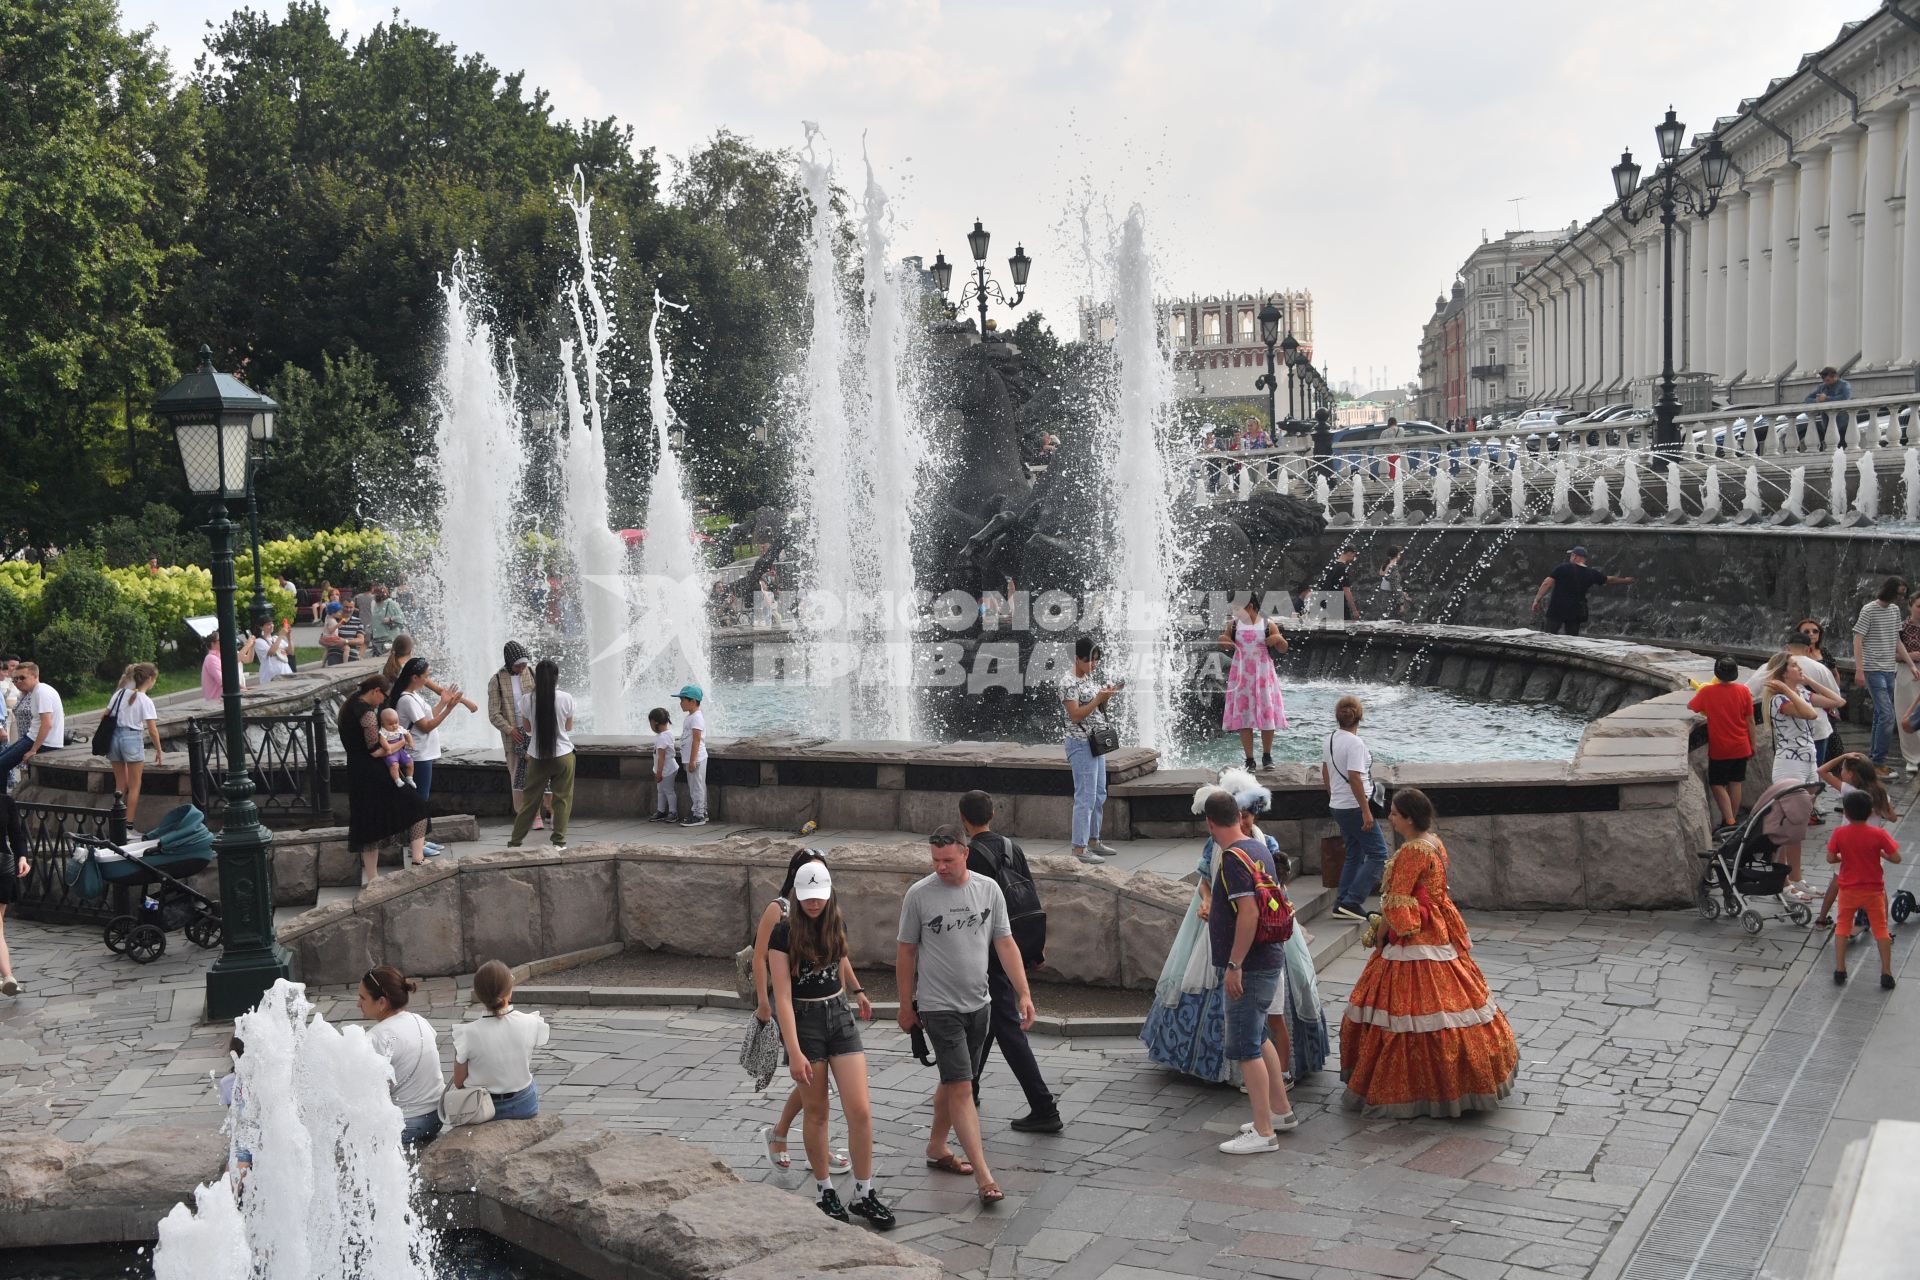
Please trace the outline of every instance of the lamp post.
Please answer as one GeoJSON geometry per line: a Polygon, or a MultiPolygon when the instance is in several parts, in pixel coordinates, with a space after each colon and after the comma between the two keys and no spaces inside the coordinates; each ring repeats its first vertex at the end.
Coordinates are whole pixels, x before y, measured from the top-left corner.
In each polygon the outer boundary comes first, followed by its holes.
{"type": "Polygon", "coordinates": [[[291,977],[290,958],[273,935],[271,833],[259,823],[248,768],[238,666],[233,535],[229,504],[247,498],[251,485],[250,440],[267,427],[255,420],[276,410],[274,402],[213,368],[211,350],[200,347],[198,369],[156,397],[152,409],[172,425],[190,493],[208,501],[213,583],[221,651],[227,772],[221,787],[226,803],[220,832],[215,841],[223,924],[223,951],[206,978],[206,1017],[226,1021],[252,1008],[277,979],[291,977]]]}
{"type": "Polygon", "coordinates": [[[1295,365],[1300,345],[1295,337],[1289,331],[1279,345],[1281,350],[1285,353],[1284,360],[1287,370],[1289,398],[1289,411],[1288,418],[1290,422],[1297,419],[1295,375],[1295,365]]]}
{"type": "Polygon", "coordinates": [[[1678,212],[1685,210],[1703,219],[1715,209],[1732,162],[1716,137],[1709,137],[1701,154],[1701,182],[1697,185],[1677,171],[1685,129],[1670,106],[1663,121],[1654,128],[1661,161],[1645,187],[1639,185],[1641,169],[1626,149],[1611,171],[1623,218],[1634,226],[1657,212],[1662,226],[1662,279],[1663,357],[1660,395],[1656,404],[1654,446],[1657,464],[1664,468],[1677,454],[1679,442],[1677,419],[1679,408],[1674,365],[1672,276],[1673,230],[1678,212]]]}
{"type": "Polygon", "coordinates": [[[271,460],[271,446],[275,432],[275,419],[279,406],[268,397],[260,396],[266,408],[254,415],[249,432],[251,442],[260,446],[262,451],[258,456],[250,456],[246,491],[254,583],[250,622],[255,631],[272,620],[272,610],[264,592],[260,562],[260,545],[256,480],[260,469],[271,460]]]}
{"type": "Polygon", "coordinates": [[[1265,374],[1256,378],[1255,389],[1267,391],[1269,414],[1269,431],[1277,437],[1279,430],[1277,411],[1276,343],[1278,338],[1281,314],[1271,297],[1258,312],[1261,340],[1265,346],[1267,361],[1265,374]]]}
{"type": "MultiPolygon", "coordinates": [[[[1032,263],[1021,244],[1017,244],[1015,254],[1007,261],[1016,296],[1008,301],[999,283],[988,275],[985,264],[990,242],[990,234],[983,226],[981,220],[977,219],[967,237],[970,251],[975,262],[975,279],[966,283],[954,311],[973,301],[979,312],[981,338],[986,339],[989,301],[999,301],[1011,310],[1022,303],[1032,263]]],[[[943,301],[951,283],[953,268],[940,251],[930,270],[943,301]]]]}

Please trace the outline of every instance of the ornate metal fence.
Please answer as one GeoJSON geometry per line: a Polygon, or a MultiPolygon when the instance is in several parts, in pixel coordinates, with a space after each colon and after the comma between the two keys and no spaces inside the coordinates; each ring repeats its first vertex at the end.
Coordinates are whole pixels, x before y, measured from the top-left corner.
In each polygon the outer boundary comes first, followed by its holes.
{"type": "Polygon", "coordinates": [[[76,834],[119,842],[125,839],[125,806],[117,794],[111,809],[30,803],[15,806],[25,837],[29,872],[12,912],[23,918],[59,923],[95,923],[114,915],[110,896],[90,901],[79,897],[67,885],[65,875],[76,834]]]}
{"type": "MultiPolygon", "coordinates": [[[[324,710],[317,702],[310,712],[301,715],[245,717],[248,771],[255,787],[254,800],[263,823],[311,823],[331,820],[331,766],[327,753],[328,727],[324,710]]],[[[211,818],[226,805],[220,786],[227,770],[225,726],[220,717],[190,719],[187,737],[193,801],[211,818]]]]}

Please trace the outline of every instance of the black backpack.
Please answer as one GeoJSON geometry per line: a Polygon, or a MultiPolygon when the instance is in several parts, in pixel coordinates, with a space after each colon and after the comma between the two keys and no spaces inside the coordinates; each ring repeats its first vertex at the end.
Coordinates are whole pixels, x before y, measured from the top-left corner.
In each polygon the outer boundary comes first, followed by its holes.
{"type": "Polygon", "coordinates": [[[997,857],[982,850],[982,854],[995,868],[994,877],[1000,884],[1007,904],[1011,934],[1021,954],[1024,965],[1030,972],[1045,963],[1046,914],[1024,856],[1007,836],[1001,836],[1002,849],[997,857]]]}

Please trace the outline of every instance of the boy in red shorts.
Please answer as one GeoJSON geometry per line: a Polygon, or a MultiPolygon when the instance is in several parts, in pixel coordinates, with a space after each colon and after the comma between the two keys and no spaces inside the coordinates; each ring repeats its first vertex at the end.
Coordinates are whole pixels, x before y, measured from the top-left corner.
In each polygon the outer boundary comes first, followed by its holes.
{"type": "Polygon", "coordinates": [[[1709,785],[1722,816],[1722,828],[1735,825],[1740,807],[1742,783],[1753,751],[1749,727],[1755,705],[1752,690],[1738,680],[1738,666],[1731,656],[1717,658],[1714,669],[1716,682],[1700,687],[1688,704],[1688,709],[1706,716],[1709,741],[1709,785]]]}
{"type": "Polygon", "coordinates": [[[1887,990],[1897,985],[1891,971],[1891,948],[1882,862],[1898,863],[1902,860],[1897,844],[1885,830],[1870,824],[1874,803],[1866,792],[1854,791],[1842,798],[1846,822],[1831,835],[1827,848],[1827,862],[1840,865],[1836,880],[1839,890],[1835,921],[1835,984],[1846,983],[1845,950],[1856,910],[1864,912],[1878,947],[1882,970],[1880,985],[1887,990]]]}

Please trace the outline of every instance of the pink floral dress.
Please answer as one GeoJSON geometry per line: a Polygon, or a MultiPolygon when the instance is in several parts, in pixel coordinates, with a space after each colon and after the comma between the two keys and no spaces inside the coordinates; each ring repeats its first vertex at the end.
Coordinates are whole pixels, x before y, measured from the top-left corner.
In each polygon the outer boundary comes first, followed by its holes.
{"type": "Polygon", "coordinates": [[[1268,623],[1264,617],[1249,622],[1243,614],[1236,614],[1233,631],[1234,651],[1227,681],[1223,723],[1224,730],[1278,730],[1288,728],[1279,678],[1266,642],[1268,623]]]}

